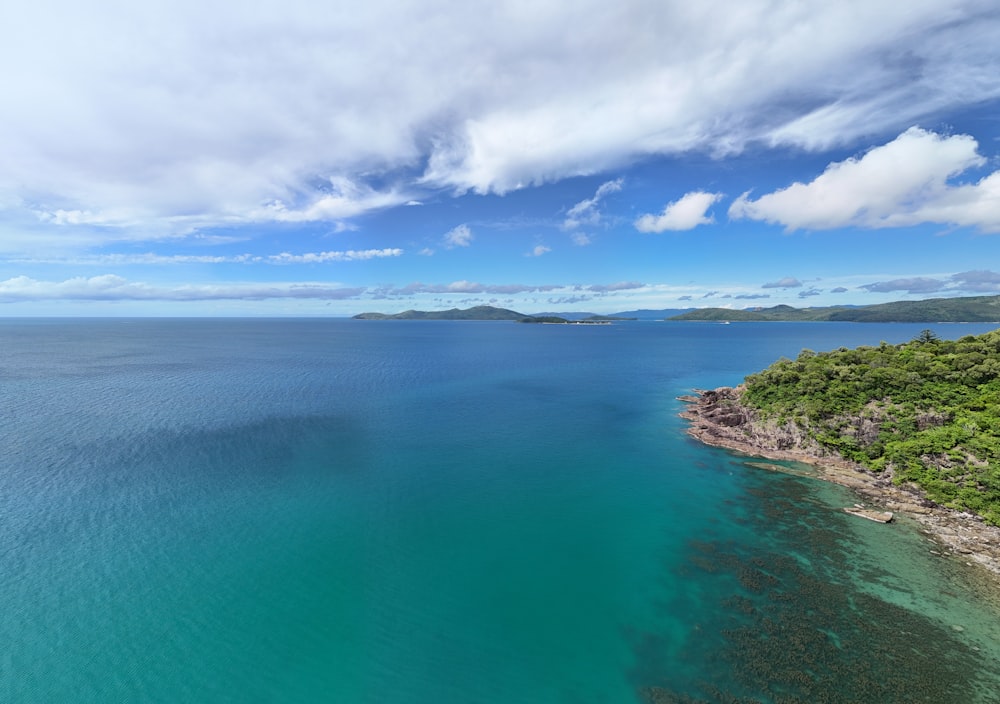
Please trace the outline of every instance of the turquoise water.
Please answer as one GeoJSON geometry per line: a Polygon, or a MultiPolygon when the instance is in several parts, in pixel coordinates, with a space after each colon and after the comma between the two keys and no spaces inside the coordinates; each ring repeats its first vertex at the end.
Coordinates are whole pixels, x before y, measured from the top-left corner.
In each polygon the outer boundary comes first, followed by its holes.
{"type": "MultiPolygon", "coordinates": [[[[961,560],[939,558],[913,524],[881,526],[839,512],[854,499],[840,487],[759,469],[743,458],[696,444],[684,435],[676,397],[693,388],[732,384],[784,354],[911,339],[926,325],[632,323],[609,326],[525,326],[507,323],[379,322],[336,320],[0,320],[0,448],[0,701],[569,703],[670,702],[993,702],[1000,687],[1000,612],[961,560]]],[[[933,326],[943,338],[977,334],[992,326],[933,326]]]]}

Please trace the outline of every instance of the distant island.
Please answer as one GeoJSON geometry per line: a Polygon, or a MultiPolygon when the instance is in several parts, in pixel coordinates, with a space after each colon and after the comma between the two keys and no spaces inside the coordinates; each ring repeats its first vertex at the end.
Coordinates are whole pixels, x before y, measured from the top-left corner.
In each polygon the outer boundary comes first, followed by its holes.
{"type": "Polygon", "coordinates": [[[845,306],[802,308],[782,305],[766,308],[741,309],[709,308],[695,309],[667,319],[673,321],[791,322],[795,321],[852,322],[870,322],[877,323],[900,322],[991,322],[1000,321],[1000,296],[980,296],[975,297],[940,298],[917,301],[904,301],[853,307],[845,306]]]}
{"type": "Polygon", "coordinates": [[[691,423],[690,434],[704,442],[762,457],[805,462],[819,466],[822,477],[851,487],[880,506],[912,514],[955,551],[972,557],[1000,574],[1000,430],[1000,330],[955,341],[942,341],[929,329],[910,342],[822,352],[803,350],[795,360],[783,359],[749,377],[737,388],[720,388],[682,399],[691,403],[684,415],[691,423]]]}
{"type": "Polygon", "coordinates": [[[634,320],[726,322],[861,322],[884,323],[902,322],[929,323],[1000,322],[1000,295],[973,297],[939,298],[916,301],[903,301],[862,306],[840,306],[797,308],[786,305],[742,309],[714,308],[649,310],[644,309],[601,315],[591,313],[555,312],[528,314],[504,308],[485,305],[462,309],[455,308],[441,311],[409,310],[393,314],[366,312],[352,317],[361,320],[435,320],[508,321],[531,323],[570,324],[593,324],[634,320]]]}
{"type": "Polygon", "coordinates": [[[563,317],[551,315],[529,315],[508,309],[490,306],[477,306],[465,309],[454,308],[442,311],[427,311],[409,310],[395,314],[388,314],[373,312],[363,313],[353,316],[353,319],[366,320],[450,320],[473,321],[510,321],[522,323],[549,324],[571,324],[575,325],[588,324],[608,324],[615,321],[629,319],[619,317],[594,315],[578,320],[571,320],[563,317]]]}

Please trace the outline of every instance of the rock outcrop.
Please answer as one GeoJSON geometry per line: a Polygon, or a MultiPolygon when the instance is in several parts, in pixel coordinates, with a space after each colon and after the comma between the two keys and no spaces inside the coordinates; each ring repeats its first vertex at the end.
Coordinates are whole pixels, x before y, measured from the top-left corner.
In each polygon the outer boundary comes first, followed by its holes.
{"type": "MultiPolygon", "coordinates": [[[[911,516],[923,525],[926,533],[943,545],[941,554],[952,553],[982,565],[1000,579],[1000,528],[985,524],[980,517],[942,507],[927,499],[916,486],[894,484],[890,472],[876,474],[818,445],[803,428],[794,423],[779,423],[761,418],[757,410],[741,403],[742,387],[722,387],[709,391],[696,390],[695,395],[681,397],[689,406],[679,415],[689,421],[688,434],[704,443],[756,457],[805,463],[815,467],[818,478],[852,488],[861,498],[879,508],[857,507],[874,514],[885,511],[902,513],[911,516]]],[[[785,466],[754,464],[780,471],[789,471],[785,466]]],[[[858,432],[865,432],[862,422],[858,432]]]]}

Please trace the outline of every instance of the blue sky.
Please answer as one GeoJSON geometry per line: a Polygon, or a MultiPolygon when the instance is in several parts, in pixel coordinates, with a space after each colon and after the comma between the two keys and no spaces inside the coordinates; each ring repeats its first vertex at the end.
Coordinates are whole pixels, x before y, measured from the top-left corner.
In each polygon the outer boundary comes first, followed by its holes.
{"type": "Polygon", "coordinates": [[[492,304],[529,312],[715,306],[863,304],[941,296],[1000,294],[1000,10],[994,1],[847,0],[833,3],[632,0],[626,3],[518,1],[489,4],[398,0],[374,0],[359,6],[307,0],[205,3],[181,0],[120,4],[42,0],[0,12],[0,58],[5,68],[0,132],[0,315],[342,315],[492,304]]]}

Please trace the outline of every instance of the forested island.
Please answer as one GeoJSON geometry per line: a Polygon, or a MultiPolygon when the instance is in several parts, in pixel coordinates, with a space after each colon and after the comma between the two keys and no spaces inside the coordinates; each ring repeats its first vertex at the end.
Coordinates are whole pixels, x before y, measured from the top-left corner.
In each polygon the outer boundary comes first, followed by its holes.
{"type": "Polygon", "coordinates": [[[781,359],[763,371],[748,376],[740,387],[711,390],[683,399],[692,403],[683,415],[692,421],[691,434],[706,442],[760,456],[810,462],[825,469],[825,478],[851,486],[882,505],[917,514],[954,548],[977,557],[997,572],[1000,567],[1000,504],[1000,330],[946,342],[927,329],[911,342],[819,352],[804,349],[795,360],[781,359]],[[961,531],[955,528],[956,519],[964,525],[961,531]]]}
{"type": "Polygon", "coordinates": [[[989,322],[1000,321],[1000,296],[978,296],[976,297],[939,298],[917,301],[901,301],[863,306],[843,306],[804,308],[796,308],[786,305],[749,309],[705,308],[695,309],[668,319],[674,321],[717,321],[774,322],[814,321],[831,322],[989,322]]]}
{"type": "Polygon", "coordinates": [[[389,314],[373,312],[363,313],[353,316],[353,319],[368,320],[454,320],[477,321],[511,321],[523,323],[560,324],[604,324],[629,318],[610,316],[592,315],[580,320],[571,320],[560,316],[550,315],[529,315],[508,309],[484,305],[463,309],[454,308],[441,311],[428,311],[410,310],[395,314],[389,314]]]}

